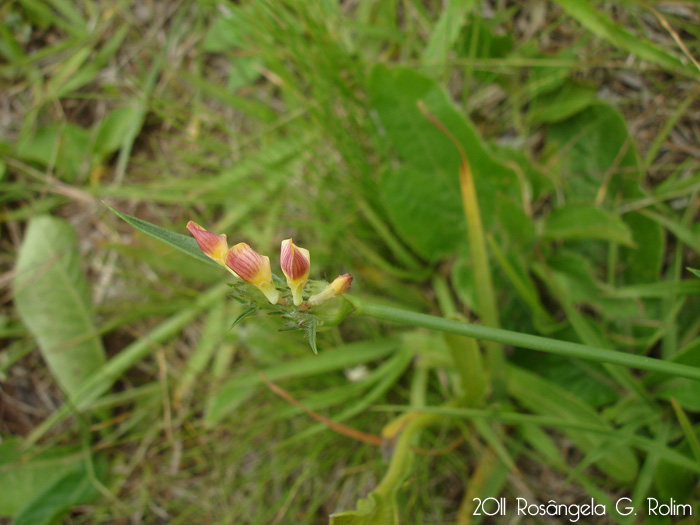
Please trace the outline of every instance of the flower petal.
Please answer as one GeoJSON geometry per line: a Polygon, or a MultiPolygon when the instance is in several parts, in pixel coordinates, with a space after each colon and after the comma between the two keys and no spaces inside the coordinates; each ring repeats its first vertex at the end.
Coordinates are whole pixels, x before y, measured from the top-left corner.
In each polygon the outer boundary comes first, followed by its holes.
{"type": "Polygon", "coordinates": [[[343,274],[335,279],[332,283],[328,285],[320,292],[310,297],[306,304],[309,306],[319,305],[326,302],[331,299],[346,292],[349,288],[353,279],[352,274],[343,274]]]}
{"type": "Polygon", "coordinates": [[[281,248],[280,265],[292,292],[293,300],[294,304],[298,306],[302,301],[302,291],[308,279],[310,268],[310,254],[308,250],[295,246],[291,238],[281,242],[281,248]]]}
{"type": "Polygon", "coordinates": [[[246,243],[238,243],[229,250],[225,259],[225,264],[241,278],[259,288],[266,296],[272,304],[276,304],[279,298],[279,293],[273,284],[269,257],[260,255],[246,243]]]}
{"type": "Polygon", "coordinates": [[[193,221],[188,221],[187,228],[194,237],[203,253],[221,265],[225,266],[225,260],[228,248],[225,234],[218,235],[209,232],[193,221]]]}
{"type": "Polygon", "coordinates": [[[337,277],[330,285],[334,292],[334,296],[336,296],[345,293],[349,289],[353,279],[353,276],[348,273],[337,277]]]}

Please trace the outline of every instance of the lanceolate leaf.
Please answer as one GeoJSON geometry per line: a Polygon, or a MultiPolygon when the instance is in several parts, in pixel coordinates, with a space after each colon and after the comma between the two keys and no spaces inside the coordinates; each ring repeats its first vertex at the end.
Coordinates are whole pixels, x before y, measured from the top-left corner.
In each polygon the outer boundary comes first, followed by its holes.
{"type": "Polygon", "coordinates": [[[236,326],[242,321],[249,316],[255,313],[258,309],[258,307],[252,307],[245,310],[234,320],[229,329],[233,329],[236,326]]]}
{"type": "Polygon", "coordinates": [[[23,321],[37,341],[41,352],[57,382],[73,400],[85,380],[98,370],[105,361],[105,353],[93,321],[88,284],[82,270],[77,237],[71,226],[63,220],[43,215],[30,221],[18,256],[14,283],[15,305],[23,321]]]}
{"type": "Polygon", "coordinates": [[[309,324],[308,335],[309,343],[313,352],[317,355],[318,351],[316,341],[316,337],[317,323],[315,319],[312,319],[309,324]]]}
{"type": "Polygon", "coordinates": [[[165,243],[170,245],[201,261],[214,266],[219,267],[215,262],[204,255],[193,237],[187,235],[175,233],[141,219],[129,215],[119,211],[112,207],[108,203],[104,203],[111,211],[138,230],[165,243]]]}

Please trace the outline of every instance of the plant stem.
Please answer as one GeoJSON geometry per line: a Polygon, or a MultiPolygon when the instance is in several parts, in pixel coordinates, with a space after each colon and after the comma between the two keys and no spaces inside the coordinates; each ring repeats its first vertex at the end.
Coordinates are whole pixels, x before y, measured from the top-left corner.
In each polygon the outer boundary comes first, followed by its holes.
{"type": "Polygon", "coordinates": [[[392,455],[389,467],[384,477],[374,492],[385,498],[391,498],[407,474],[409,470],[412,453],[411,447],[415,436],[424,428],[434,424],[441,420],[444,416],[440,414],[420,414],[409,422],[401,432],[392,455]]]}
{"type": "Polygon", "coordinates": [[[674,376],[683,377],[700,381],[700,368],[668,361],[580,344],[510,331],[457,321],[382,305],[360,299],[346,294],[345,298],[356,308],[355,314],[382,320],[391,321],[406,325],[431,329],[498,343],[570,357],[625,366],[638,369],[658,372],[674,376]]]}

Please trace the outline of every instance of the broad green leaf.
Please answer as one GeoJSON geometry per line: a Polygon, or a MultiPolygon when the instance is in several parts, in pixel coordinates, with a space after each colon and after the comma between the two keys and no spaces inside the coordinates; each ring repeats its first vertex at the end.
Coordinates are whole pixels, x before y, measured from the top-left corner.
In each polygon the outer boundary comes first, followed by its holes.
{"type": "Polygon", "coordinates": [[[380,495],[373,492],[365,499],[358,500],[357,506],[357,510],[341,512],[330,515],[330,525],[398,525],[398,514],[395,501],[388,500],[380,495]]]}
{"type": "MultiPolygon", "coordinates": [[[[241,27],[245,22],[241,14],[243,7],[239,6],[235,9],[232,9],[227,16],[217,16],[208,30],[202,43],[203,51],[213,53],[222,53],[231,51],[245,46],[244,33],[246,29],[241,27]]],[[[234,92],[240,88],[252,83],[261,76],[262,62],[257,56],[231,56],[228,84],[229,89],[234,92]]]]}
{"type": "Polygon", "coordinates": [[[239,17],[237,16],[237,11],[231,11],[231,16],[219,16],[215,17],[211,25],[206,32],[201,44],[203,52],[212,53],[219,53],[239,48],[244,42],[241,33],[239,17]]]}
{"type": "Polygon", "coordinates": [[[93,320],[88,284],[82,269],[77,237],[72,227],[64,220],[42,215],[30,221],[16,263],[14,285],[15,305],[22,320],[36,340],[43,357],[57,382],[73,400],[86,379],[99,370],[105,361],[105,353],[93,320]]]}
{"type": "Polygon", "coordinates": [[[143,111],[139,104],[131,104],[126,106],[118,107],[113,110],[100,122],[93,150],[95,156],[102,160],[107,156],[119,150],[124,143],[125,138],[137,135],[143,122],[143,111]]]}
{"type": "Polygon", "coordinates": [[[547,239],[560,240],[573,240],[596,239],[614,242],[627,246],[634,247],[632,235],[628,227],[618,216],[600,208],[590,205],[569,205],[554,209],[544,222],[542,236],[547,239]]]}
{"type": "Polygon", "coordinates": [[[683,380],[684,379],[674,379],[666,382],[657,393],[658,397],[669,401],[673,398],[686,410],[693,412],[700,412],[700,382],[683,380]]]}
{"type": "Polygon", "coordinates": [[[547,136],[547,148],[557,160],[562,184],[567,192],[582,201],[600,199],[603,195],[614,201],[620,193],[623,197],[640,197],[639,182],[641,175],[641,163],[634,143],[629,134],[626,122],[619,112],[607,103],[599,102],[588,107],[571,118],[549,126],[547,136]]]}
{"type": "Polygon", "coordinates": [[[694,251],[700,255],[700,233],[696,233],[693,229],[688,227],[678,220],[673,219],[661,214],[647,209],[641,212],[644,216],[649,218],[670,231],[677,239],[685,244],[694,251]]]}
{"type": "Polygon", "coordinates": [[[43,167],[55,165],[57,173],[63,178],[70,182],[74,181],[79,173],[89,167],[90,158],[89,154],[89,131],[75,124],[56,125],[52,124],[37,129],[35,133],[20,141],[17,146],[17,155],[24,160],[38,163],[43,167]]]}
{"type": "Polygon", "coordinates": [[[82,461],[80,454],[73,448],[48,449],[39,456],[23,461],[22,454],[23,447],[20,439],[7,439],[0,444],[0,516],[14,516],[40,493],[70,472],[74,471],[82,461]]]}
{"type": "MultiPolygon", "coordinates": [[[[34,491],[34,497],[16,515],[13,525],[50,525],[58,523],[77,505],[86,504],[97,498],[100,494],[89,475],[84,462],[81,462],[76,469],[66,474],[42,491],[34,491]]],[[[107,461],[96,461],[95,472],[97,478],[104,478],[107,470],[107,461]]]]}
{"type": "Polygon", "coordinates": [[[190,323],[204,310],[209,309],[223,298],[229,287],[222,283],[200,294],[186,308],[182,308],[112,357],[102,367],[89,377],[78,393],[77,398],[73,406],[66,404],[55,411],[36,428],[32,432],[26,439],[25,444],[31,445],[37,442],[46,432],[76,409],[81,411],[91,407],[100,396],[106,392],[113,383],[119,379],[124,372],[151,354],[158,345],[178,334],[184,327],[190,323]]]}
{"type": "Polygon", "coordinates": [[[496,161],[483,143],[475,129],[455,107],[443,89],[433,80],[417,72],[403,68],[388,69],[381,65],[374,68],[370,81],[371,106],[378,116],[379,133],[387,138],[387,146],[398,155],[401,165],[382,173],[379,183],[379,196],[394,227],[414,250],[428,260],[434,261],[455,253],[458,247],[465,244],[467,236],[459,182],[460,157],[455,145],[420,112],[417,104],[421,100],[428,111],[447,127],[463,146],[472,168],[482,219],[486,229],[493,226],[498,192],[515,197],[519,195],[518,179],[513,170],[496,161]]]}
{"type": "MultiPolygon", "coordinates": [[[[691,496],[696,489],[697,483],[697,474],[688,469],[661,459],[657,466],[654,477],[654,481],[656,489],[654,496],[660,501],[664,500],[668,501],[673,498],[676,502],[685,502],[690,500],[691,496]]],[[[684,444],[677,448],[685,449],[688,446],[684,444]]],[[[688,463],[693,463],[692,458],[688,457],[688,463]]]]}
{"type": "MultiPolygon", "coordinates": [[[[522,152],[496,144],[491,144],[491,149],[496,157],[502,162],[519,169],[519,177],[524,179],[527,192],[531,193],[530,200],[533,201],[553,193],[556,189],[551,177],[547,175],[539,168],[535,167],[527,155],[522,152]]],[[[497,200],[499,203],[502,199],[497,200]]]]}
{"type": "MultiPolygon", "coordinates": [[[[529,52],[528,48],[519,49],[518,54],[524,58],[528,58],[532,60],[545,59],[542,67],[531,68],[528,75],[526,88],[528,97],[533,105],[540,96],[552,93],[567,85],[567,82],[574,66],[577,60],[577,55],[576,48],[562,47],[554,56],[548,55],[543,55],[538,50],[534,52],[529,52]],[[561,62],[561,65],[549,65],[545,62],[549,59],[555,59],[561,62]]],[[[569,81],[568,85],[572,85],[569,81]]]]}
{"type": "Polygon", "coordinates": [[[201,261],[214,266],[218,267],[220,266],[203,253],[199,247],[196,241],[192,236],[175,233],[146,221],[121,212],[115,209],[108,204],[104,203],[110,210],[132,226],[138,230],[169,245],[174,247],[195,258],[201,261]]]}
{"type": "Polygon", "coordinates": [[[612,297],[640,299],[645,298],[665,298],[678,296],[695,295],[700,294],[700,282],[694,280],[670,281],[656,281],[646,284],[633,285],[609,291],[607,295],[612,297]]]}
{"type": "Polygon", "coordinates": [[[264,69],[263,62],[256,57],[237,57],[232,61],[229,72],[228,81],[228,88],[232,91],[236,91],[244,87],[252,84],[261,77],[261,73],[264,69]]]}
{"type": "Polygon", "coordinates": [[[662,226],[648,217],[633,211],[622,216],[624,222],[630,230],[635,247],[620,247],[620,261],[624,265],[622,273],[626,282],[630,284],[658,282],[663,261],[665,250],[665,234],[662,226]]]}
{"type": "Polygon", "coordinates": [[[527,116],[532,124],[558,122],[571,117],[588,106],[596,100],[596,90],[591,87],[578,84],[572,82],[568,82],[560,89],[552,93],[546,93],[533,99],[528,109],[527,116]]]}
{"type": "MultiPolygon", "coordinates": [[[[638,306],[634,300],[625,298],[611,298],[605,296],[605,290],[596,277],[593,266],[590,261],[579,254],[568,250],[560,249],[547,259],[549,270],[537,263],[532,264],[532,268],[556,296],[559,296],[557,289],[566,294],[560,301],[572,304],[582,303],[594,308],[606,317],[612,319],[624,319],[638,314],[638,306]]],[[[599,323],[591,323],[589,329],[599,333],[597,346],[605,345],[602,340],[599,323]]]]}

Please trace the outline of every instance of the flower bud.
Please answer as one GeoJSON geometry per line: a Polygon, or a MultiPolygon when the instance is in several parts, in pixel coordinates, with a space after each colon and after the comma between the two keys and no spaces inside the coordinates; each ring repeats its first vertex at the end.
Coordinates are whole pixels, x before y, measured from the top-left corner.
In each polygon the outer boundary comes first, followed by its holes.
{"type": "Polygon", "coordinates": [[[310,268],[310,255],[308,250],[294,245],[291,238],[281,242],[281,247],[280,266],[287,280],[288,285],[291,289],[294,305],[297,306],[301,304],[302,300],[302,291],[308,279],[310,268]]]}
{"type": "Polygon", "coordinates": [[[319,305],[333,298],[346,292],[349,288],[353,279],[352,274],[345,274],[338,277],[330,284],[325,287],[321,292],[310,297],[307,303],[310,306],[319,305]]]}
{"type": "Polygon", "coordinates": [[[204,254],[219,264],[225,266],[225,259],[228,251],[228,247],[225,234],[217,235],[209,232],[193,221],[189,221],[186,227],[194,237],[198,245],[204,254]]]}
{"type": "Polygon", "coordinates": [[[279,299],[279,293],[273,284],[269,257],[260,255],[255,251],[246,243],[239,243],[231,248],[228,252],[225,258],[225,262],[226,266],[235,272],[241,278],[257,287],[267,298],[271,304],[276,304],[279,299]]]}

